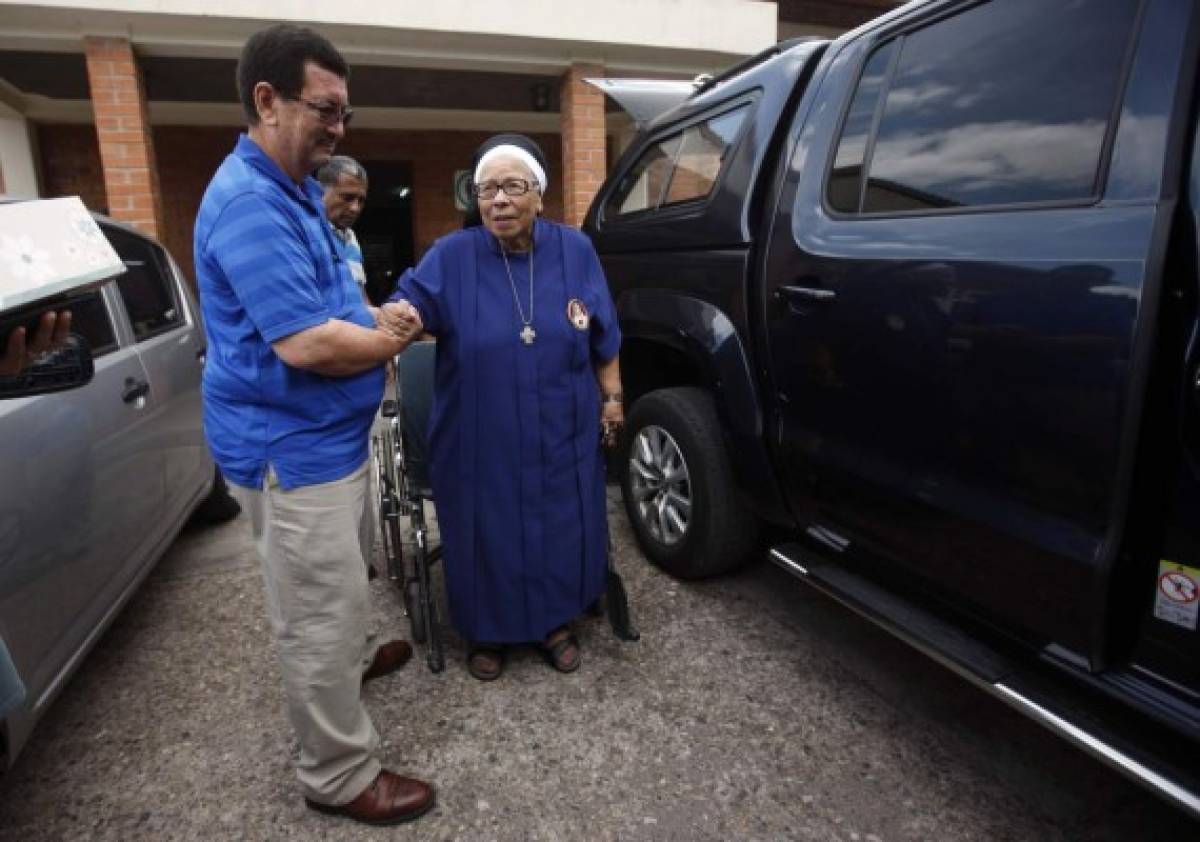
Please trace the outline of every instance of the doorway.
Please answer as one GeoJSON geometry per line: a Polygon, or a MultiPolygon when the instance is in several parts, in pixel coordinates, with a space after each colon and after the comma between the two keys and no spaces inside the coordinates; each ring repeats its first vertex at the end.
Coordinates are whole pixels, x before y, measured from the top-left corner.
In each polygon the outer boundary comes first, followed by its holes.
{"type": "Polygon", "coordinates": [[[412,213],[413,192],[412,165],[406,162],[361,160],[367,172],[369,189],[365,208],[354,228],[363,252],[367,295],[372,303],[378,305],[390,295],[401,271],[413,265],[414,251],[412,213]]]}

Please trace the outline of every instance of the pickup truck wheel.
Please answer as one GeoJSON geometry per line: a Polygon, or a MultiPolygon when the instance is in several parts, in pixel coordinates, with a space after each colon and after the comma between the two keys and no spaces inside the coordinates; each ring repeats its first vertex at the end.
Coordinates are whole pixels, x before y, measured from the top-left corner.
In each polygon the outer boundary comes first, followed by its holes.
{"type": "Polygon", "coordinates": [[[699,579],[731,570],[747,561],[756,544],[757,522],[734,486],[732,471],[711,397],[699,388],[670,388],[649,393],[635,404],[628,419],[622,488],[625,506],[641,548],[652,562],[680,579],[699,579]]]}

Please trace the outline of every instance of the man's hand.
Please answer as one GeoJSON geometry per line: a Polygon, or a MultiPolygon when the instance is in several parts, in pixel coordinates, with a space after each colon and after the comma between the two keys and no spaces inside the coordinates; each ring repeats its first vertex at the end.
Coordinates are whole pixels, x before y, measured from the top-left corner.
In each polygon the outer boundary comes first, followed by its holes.
{"type": "Polygon", "coordinates": [[[419,314],[415,307],[408,301],[401,299],[400,301],[385,303],[379,310],[377,316],[377,327],[407,344],[423,333],[424,327],[419,314]]]}
{"type": "Polygon", "coordinates": [[[18,375],[40,355],[61,348],[68,339],[72,318],[70,311],[53,312],[49,311],[42,314],[32,337],[27,339],[27,330],[24,326],[13,329],[9,335],[0,356],[0,376],[13,377],[18,375]]]}

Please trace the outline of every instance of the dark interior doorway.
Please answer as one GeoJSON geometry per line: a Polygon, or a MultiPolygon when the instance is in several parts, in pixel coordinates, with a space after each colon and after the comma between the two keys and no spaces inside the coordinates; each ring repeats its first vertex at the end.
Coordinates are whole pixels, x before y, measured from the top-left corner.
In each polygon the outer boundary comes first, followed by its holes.
{"type": "Polygon", "coordinates": [[[406,162],[361,160],[368,177],[368,195],[365,209],[354,227],[363,252],[367,295],[377,305],[389,296],[400,273],[413,264],[414,252],[412,213],[412,165],[406,162]]]}

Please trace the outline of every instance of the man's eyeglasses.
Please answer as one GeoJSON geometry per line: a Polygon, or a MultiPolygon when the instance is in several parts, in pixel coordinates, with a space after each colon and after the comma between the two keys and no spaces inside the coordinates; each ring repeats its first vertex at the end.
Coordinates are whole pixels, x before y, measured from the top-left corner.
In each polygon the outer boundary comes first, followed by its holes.
{"type": "Polygon", "coordinates": [[[302,97],[295,97],[296,101],[300,102],[316,113],[319,120],[324,124],[331,127],[340,123],[347,127],[352,119],[354,112],[353,108],[340,106],[334,103],[326,102],[314,102],[302,97]]]}
{"type": "Polygon", "coordinates": [[[489,181],[473,185],[472,192],[475,197],[488,200],[495,198],[498,193],[502,191],[507,196],[518,196],[526,194],[530,189],[537,186],[537,182],[519,178],[508,178],[501,182],[489,181]]]}

